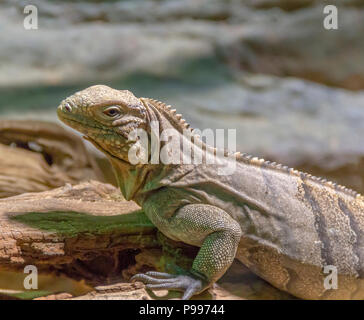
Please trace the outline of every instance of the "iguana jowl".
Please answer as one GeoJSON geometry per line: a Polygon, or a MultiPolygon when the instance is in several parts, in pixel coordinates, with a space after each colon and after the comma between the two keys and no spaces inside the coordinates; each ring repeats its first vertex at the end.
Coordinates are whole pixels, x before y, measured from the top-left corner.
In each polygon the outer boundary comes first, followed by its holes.
{"type": "MultiPolygon", "coordinates": [[[[58,109],[58,115],[61,120],[80,132],[110,159],[125,199],[136,201],[142,207],[149,218],[161,232],[172,239],[200,247],[191,270],[182,276],[156,272],[136,275],[134,279],[144,281],[149,288],[160,289],[182,290],[184,299],[203,291],[222,276],[235,258],[276,287],[299,297],[309,299],[364,299],[364,198],[353,191],[319,178],[283,166],[246,155],[236,155],[236,166],[234,173],[229,175],[218,175],[216,164],[131,164],[128,159],[128,152],[134,141],[128,141],[129,132],[137,128],[144,129],[151,138],[151,121],[158,121],[160,132],[167,129],[175,129],[181,141],[187,130],[191,136],[191,143],[208,154],[217,155],[215,149],[206,145],[190,130],[181,116],[163,103],[149,98],[137,98],[129,91],[117,90],[99,84],[76,93],[62,102],[58,109]],[[338,275],[338,289],[325,288],[325,277],[334,274],[336,268],[338,275]],[[323,273],[327,265],[331,273],[323,273]]],[[[221,163],[235,160],[222,156],[221,163]]]]}

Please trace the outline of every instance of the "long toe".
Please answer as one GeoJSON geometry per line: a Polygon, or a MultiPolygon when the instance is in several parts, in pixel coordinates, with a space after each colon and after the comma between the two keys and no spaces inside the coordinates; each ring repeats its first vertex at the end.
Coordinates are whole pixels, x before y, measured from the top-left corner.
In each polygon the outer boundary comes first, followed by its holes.
{"type": "Polygon", "coordinates": [[[163,279],[154,277],[147,274],[135,274],[131,279],[131,281],[140,281],[144,283],[145,284],[157,284],[162,283],[171,282],[172,278],[163,279]]]}
{"type": "Polygon", "coordinates": [[[174,278],[177,276],[168,273],[153,271],[149,271],[145,273],[147,274],[145,275],[153,276],[151,277],[164,278],[174,278]]]}
{"type": "Polygon", "coordinates": [[[179,291],[183,291],[186,289],[183,287],[183,283],[182,283],[178,280],[171,282],[167,282],[156,284],[147,284],[146,287],[147,289],[160,290],[164,289],[165,290],[172,290],[179,291]]]}
{"type": "Polygon", "coordinates": [[[138,274],[134,275],[131,279],[133,281],[140,281],[145,284],[147,289],[160,290],[164,289],[171,290],[180,291],[184,292],[182,299],[185,300],[190,299],[192,296],[201,292],[203,288],[202,280],[185,275],[172,275],[167,273],[163,273],[151,271],[144,274],[138,274]]]}

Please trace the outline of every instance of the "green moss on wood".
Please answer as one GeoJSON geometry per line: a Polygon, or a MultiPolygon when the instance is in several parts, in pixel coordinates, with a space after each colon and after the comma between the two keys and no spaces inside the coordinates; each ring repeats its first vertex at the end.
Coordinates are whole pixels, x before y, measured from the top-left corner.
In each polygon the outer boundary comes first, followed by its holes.
{"type": "Polygon", "coordinates": [[[96,216],[84,213],[69,211],[34,212],[30,212],[13,216],[12,219],[38,229],[57,233],[62,235],[73,236],[81,233],[98,234],[115,233],[129,235],[141,233],[146,234],[153,232],[156,229],[141,209],[127,214],[111,216],[96,216]]]}
{"type": "Polygon", "coordinates": [[[33,290],[29,290],[31,291],[27,291],[15,293],[8,293],[5,295],[12,297],[19,298],[17,299],[29,300],[41,297],[47,296],[52,294],[53,293],[49,291],[33,290]]]}

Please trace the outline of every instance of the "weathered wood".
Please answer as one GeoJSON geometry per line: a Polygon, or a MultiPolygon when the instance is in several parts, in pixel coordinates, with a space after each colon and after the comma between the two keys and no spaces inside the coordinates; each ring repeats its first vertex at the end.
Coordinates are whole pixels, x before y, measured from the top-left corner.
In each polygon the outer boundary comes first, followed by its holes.
{"type": "Polygon", "coordinates": [[[60,126],[54,123],[40,121],[0,120],[0,198],[16,195],[27,192],[38,192],[62,186],[66,183],[74,184],[89,179],[95,179],[103,181],[103,175],[97,165],[92,155],[88,153],[81,138],[60,126]]]}
{"type": "Polygon", "coordinates": [[[74,186],[68,185],[64,187],[40,193],[29,193],[0,200],[0,267],[14,269],[21,267],[25,264],[45,265],[60,267],[76,261],[89,260],[94,256],[116,248],[120,249],[135,248],[137,242],[141,246],[153,246],[155,242],[155,229],[146,217],[141,213],[124,214],[140,209],[135,203],[123,201],[121,195],[117,189],[110,185],[93,181],[74,186]]]}
{"type": "MultiPolygon", "coordinates": [[[[39,193],[28,193],[0,200],[0,273],[6,270],[20,271],[20,279],[24,278],[23,267],[28,264],[36,265],[40,273],[63,274],[77,280],[85,280],[87,284],[95,286],[94,290],[84,295],[74,296],[68,292],[55,292],[38,299],[163,299],[180,297],[180,293],[163,291],[157,292],[146,291],[141,283],[126,283],[132,274],[149,270],[169,271],[168,264],[175,264],[188,269],[198,249],[163,237],[134,202],[124,201],[118,189],[110,185],[94,181],[90,181],[73,186],[69,185],[52,190],[39,193]]],[[[265,282],[259,279],[239,263],[235,262],[218,286],[196,297],[200,299],[230,299],[245,298],[288,299],[287,295],[275,289],[265,282]]],[[[7,295],[7,290],[1,290],[0,299],[14,299],[19,295],[7,295]]],[[[29,296],[33,292],[24,291],[20,296],[29,296]]],[[[32,297],[40,295],[35,292],[32,297]]]]}
{"type": "Polygon", "coordinates": [[[142,269],[163,269],[165,264],[174,260],[178,257],[178,263],[185,266],[190,264],[197,248],[193,247],[167,239],[158,234],[156,229],[136,204],[124,200],[119,190],[110,185],[94,181],[73,186],[69,185],[52,190],[39,193],[28,193],[0,200],[0,268],[8,270],[22,270],[26,264],[36,265],[41,272],[60,272],[76,279],[84,279],[91,284],[101,284],[110,281],[128,278],[136,272],[142,269]],[[167,247],[174,249],[165,252],[161,252],[167,247]]]}

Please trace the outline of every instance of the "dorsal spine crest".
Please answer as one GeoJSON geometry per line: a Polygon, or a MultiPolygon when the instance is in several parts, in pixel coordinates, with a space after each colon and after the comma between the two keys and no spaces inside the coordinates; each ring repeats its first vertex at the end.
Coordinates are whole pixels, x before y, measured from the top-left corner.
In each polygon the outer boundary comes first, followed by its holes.
{"type": "MultiPolygon", "coordinates": [[[[226,150],[223,154],[228,155],[232,154],[239,161],[243,161],[251,165],[263,166],[266,168],[274,170],[304,178],[318,183],[325,186],[344,193],[357,199],[364,201],[364,197],[360,194],[355,191],[328,180],[324,178],[317,177],[307,173],[301,172],[300,171],[278,163],[265,160],[251,155],[246,153],[242,153],[238,152],[232,153],[226,150]]],[[[181,114],[177,114],[176,109],[172,109],[171,105],[167,105],[160,101],[154,99],[146,98],[141,98],[154,105],[155,106],[164,110],[175,123],[180,126],[181,129],[187,129],[193,134],[193,130],[187,122],[183,119],[181,114]]],[[[191,136],[202,143],[206,149],[216,154],[216,148],[207,145],[202,141],[200,135],[194,134],[191,136]]]]}

